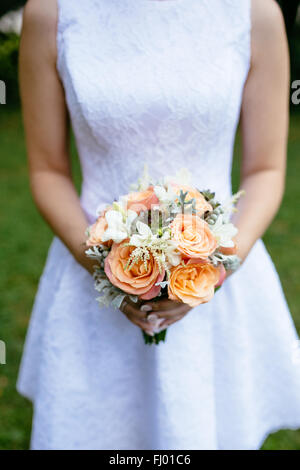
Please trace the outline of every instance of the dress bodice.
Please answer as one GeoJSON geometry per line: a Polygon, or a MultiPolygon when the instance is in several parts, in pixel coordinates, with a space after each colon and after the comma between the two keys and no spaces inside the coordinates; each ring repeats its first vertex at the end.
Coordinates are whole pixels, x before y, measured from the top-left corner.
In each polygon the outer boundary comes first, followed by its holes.
{"type": "Polygon", "coordinates": [[[250,60],[251,0],[88,0],[82,1],[58,0],[59,11],[57,45],[58,49],[57,67],[63,83],[82,168],[83,178],[81,201],[88,214],[94,213],[99,202],[108,203],[127,192],[130,184],[135,183],[147,162],[151,175],[159,177],[165,174],[174,174],[182,167],[187,167],[193,175],[193,183],[196,187],[215,189],[222,199],[231,193],[231,162],[236,129],[239,118],[243,88],[248,73],[250,60]]]}

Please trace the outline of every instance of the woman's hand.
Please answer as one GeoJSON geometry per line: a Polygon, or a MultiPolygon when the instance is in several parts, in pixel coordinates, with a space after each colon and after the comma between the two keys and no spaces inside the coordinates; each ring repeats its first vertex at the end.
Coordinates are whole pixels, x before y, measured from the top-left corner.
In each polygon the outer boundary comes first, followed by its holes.
{"type": "Polygon", "coordinates": [[[129,297],[126,297],[123,302],[120,309],[127,317],[131,322],[139,327],[152,337],[154,333],[157,333],[183,318],[192,308],[185,304],[167,299],[136,303],[132,302],[129,297]]]}
{"type": "Polygon", "coordinates": [[[191,310],[190,306],[181,302],[174,301],[169,299],[163,299],[159,300],[150,301],[143,303],[140,309],[147,312],[151,314],[150,319],[154,321],[156,317],[159,322],[159,329],[161,330],[166,328],[172,324],[180,320],[191,310]]]}
{"type": "Polygon", "coordinates": [[[151,335],[155,334],[154,333],[153,329],[153,323],[151,323],[151,316],[148,320],[148,310],[141,310],[142,303],[140,302],[136,303],[132,301],[127,296],[123,301],[120,308],[121,312],[125,314],[128,319],[134,324],[139,327],[147,333],[151,335]]]}

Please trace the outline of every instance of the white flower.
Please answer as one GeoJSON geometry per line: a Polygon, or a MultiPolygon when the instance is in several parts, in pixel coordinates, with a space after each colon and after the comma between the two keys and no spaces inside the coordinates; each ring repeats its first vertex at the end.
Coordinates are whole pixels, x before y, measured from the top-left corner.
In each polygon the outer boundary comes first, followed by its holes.
{"type": "Polygon", "coordinates": [[[166,261],[169,266],[177,266],[181,261],[181,254],[178,250],[177,248],[177,244],[171,239],[171,235],[169,230],[166,230],[160,240],[165,243],[164,244],[164,253],[166,261]]]}
{"type": "Polygon", "coordinates": [[[120,197],[119,201],[114,201],[113,204],[113,210],[115,210],[119,212],[124,216],[126,216],[126,215],[128,200],[126,195],[120,197]]]}
{"type": "Polygon", "coordinates": [[[223,216],[221,215],[220,214],[214,225],[209,225],[210,229],[217,241],[218,245],[218,246],[227,247],[233,247],[234,245],[232,238],[237,234],[238,230],[232,223],[228,222],[224,222],[223,216]]]}
{"type": "Polygon", "coordinates": [[[177,248],[177,246],[170,240],[165,250],[166,257],[168,262],[170,266],[176,266],[180,264],[181,260],[181,255],[177,248]]]}
{"type": "Polygon", "coordinates": [[[103,233],[102,237],[102,241],[105,242],[111,240],[117,243],[121,243],[125,239],[129,237],[131,233],[131,228],[132,222],[137,218],[137,213],[131,210],[130,210],[125,214],[117,210],[109,210],[105,215],[108,225],[107,230],[103,233]]]}
{"type": "Polygon", "coordinates": [[[172,204],[176,199],[178,197],[170,184],[169,184],[166,189],[162,186],[158,186],[158,185],[154,187],[154,191],[159,200],[162,204],[167,205],[172,204]]]}
{"type": "Polygon", "coordinates": [[[156,238],[153,234],[149,226],[144,223],[140,221],[138,221],[136,225],[136,226],[138,233],[131,236],[129,244],[134,246],[139,247],[147,245],[150,245],[153,238],[156,238]]]}
{"type": "Polygon", "coordinates": [[[160,260],[163,266],[167,268],[173,266],[177,266],[181,261],[181,254],[177,249],[177,245],[171,240],[170,235],[170,231],[166,230],[161,237],[154,235],[148,225],[147,225],[142,222],[138,221],[136,226],[138,233],[131,236],[129,244],[135,246],[139,248],[145,248],[151,252],[155,252],[160,260]]]}

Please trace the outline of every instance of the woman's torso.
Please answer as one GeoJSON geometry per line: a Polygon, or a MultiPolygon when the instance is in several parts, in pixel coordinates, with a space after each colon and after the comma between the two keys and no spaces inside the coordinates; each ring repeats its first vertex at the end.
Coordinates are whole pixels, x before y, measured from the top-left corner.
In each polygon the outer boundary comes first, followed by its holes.
{"type": "Polygon", "coordinates": [[[75,135],[83,172],[82,205],[88,213],[93,214],[100,202],[108,203],[128,191],[129,184],[136,182],[146,162],[153,177],[176,173],[182,167],[187,167],[193,175],[193,183],[199,187],[209,187],[225,198],[231,193],[230,175],[233,144],[240,111],[243,89],[250,63],[250,0],[86,0],[82,3],[71,0],[58,0],[59,12],[57,45],[58,49],[57,66],[65,89],[67,102],[75,135]]]}

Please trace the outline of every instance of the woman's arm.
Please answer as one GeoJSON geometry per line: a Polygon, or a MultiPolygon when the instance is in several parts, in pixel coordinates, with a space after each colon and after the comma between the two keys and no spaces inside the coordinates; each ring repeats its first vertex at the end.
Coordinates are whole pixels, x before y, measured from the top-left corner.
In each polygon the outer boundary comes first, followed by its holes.
{"type": "Polygon", "coordinates": [[[238,211],[233,218],[239,232],[236,238],[239,256],[244,260],[256,240],[263,235],[277,211],[281,202],[284,190],[288,125],[289,95],[289,67],[288,46],[285,31],[284,21],[280,9],[274,0],[252,0],[252,58],[250,72],[245,86],[242,105],[241,128],[243,144],[242,148],[243,154],[241,172],[241,188],[246,191],[245,196],[241,198],[237,206],[238,211]]]}
{"type": "Polygon", "coordinates": [[[57,12],[56,1],[50,0],[43,2],[36,0],[30,0],[25,7],[23,27],[20,50],[20,85],[29,164],[30,182],[33,196],[38,209],[56,234],[65,244],[78,262],[91,271],[93,262],[84,255],[85,230],[88,224],[80,205],[78,196],[72,181],[69,152],[69,131],[68,118],[63,88],[58,76],[56,68],[56,38],[57,12]]]}
{"type": "MultiPolygon", "coordinates": [[[[75,258],[82,266],[92,273],[94,261],[85,256],[85,231],[88,224],[72,181],[69,151],[69,129],[68,116],[63,88],[56,70],[56,55],[57,4],[56,0],[48,0],[44,2],[37,0],[28,0],[25,10],[20,52],[20,84],[29,163],[31,189],[36,204],[42,215],[51,227],[56,235],[63,241],[75,258]]],[[[123,310],[129,320],[141,328],[145,328],[149,326],[144,319],[145,314],[128,300],[123,310]]]]}

